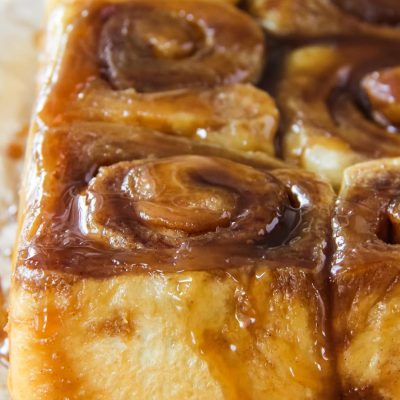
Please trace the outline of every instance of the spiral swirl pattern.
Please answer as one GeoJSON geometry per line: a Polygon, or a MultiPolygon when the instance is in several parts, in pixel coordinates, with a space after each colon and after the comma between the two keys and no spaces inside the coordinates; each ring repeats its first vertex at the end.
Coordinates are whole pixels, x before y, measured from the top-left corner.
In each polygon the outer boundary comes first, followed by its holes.
{"type": "Polygon", "coordinates": [[[150,2],[137,0],[128,5],[118,6],[110,10],[101,32],[99,46],[99,56],[105,68],[105,74],[114,87],[118,90],[132,88],[140,92],[153,92],[192,87],[212,87],[218,85],[256,81],[260,74],[263,63],[264,45],[262,36],[252,21],[232,8],[219,6],[224,15],[217,14],[208,2],[201,4],[188,1],[183,4],[178,1],[158,2],[154,0],[150,2]]]}
{"type": "Polygon", "coordinates": [[[27,266],[48,265],[50,269],[67,268],[82,274],[93,274],[104,276],[145,267],[171,270],[205,268],[210,269],[267,263],[271,265],[295,265],[306,269],[321,270],[324,265],[326,246],[326,225],[329,220],[333,195],[329,186],[307,173],[283,168],[279,161],[272,159],[246,157],[239,153],[193,143],[185,139],[178,140],[155,132],[147,132],[142,128],[132,128],[100,123],[80,123],[70,128],[53,131],[51,140],[42,151],[47,154],[46,169],[53,171],[46,180],[46,189],[51,196],[40,203],[40,215],[50,216],[31,224],[26,233],[26,242],[32,256],[25,255],[27,266]],[[86,249],[92,254],[90,268],[80,259],[85,253],[86,249]],[[55,145],[64,155],[62,163],[55,157],[51,157],[55,145]],[[210,254],[204,255],[205,249],[211,249],[210,254]]]}
{"type": "Polygon", "coordinates": [[[142,126],[176,136],[184,136],[196,141],[207,143],[251,153],[256,152],[275,156],[275,138],[279,123],[279,114],[274,100],[267,93],[252,86],[250,82],[256,82],[261,74],[265,59],[265,45],[262,31],[252,19],[231,6],[206,0],[194,1],[135,0],[126,4],[125,2],[89,8],[84,19],[77,9],[67,38],[64,57],[60,69],[60,80],[48,91],[52,94],[50,102],[46,102],[41,118],[60,125],[80,120],[100,121],[142,126]],[[85,35],[85,46],[81,46],[82,36],[85,35]]]}
{"type": "Polygon", "coordinates": [[[283,150],[285,159],[324,176],[336,187],[340,185],[343,169],[350,165],[363,160],[388,156],[400,155],[400,140],[398,134],[398,67],[400,59],[397,55],[398,43],[375,41],[355,41],[338,41],[328,44],[302,47],[289,54],[285,63],[285,69],[278,90],[278,96],[285,123],[283,141],[283,150]]]}
{"type": "Polygon", "coordinates": [[[111,246],[125,248],[164,246],[180,247],[185,240],[187,246],[194,241],[210,242],[214,244],[231,242],[247,243],[265,240],[265,236],[272,231],[276,221],[282,218],[285,208],[290,205],[284,185],[268,174],[227,160],[193,156],[180,157],[144,162],[125,162],[101,169],[96,177],[89,184],[85,200],[88,205],[89,231],[95,233],[100,233],[102,238],[106,237],[111,246]]]}

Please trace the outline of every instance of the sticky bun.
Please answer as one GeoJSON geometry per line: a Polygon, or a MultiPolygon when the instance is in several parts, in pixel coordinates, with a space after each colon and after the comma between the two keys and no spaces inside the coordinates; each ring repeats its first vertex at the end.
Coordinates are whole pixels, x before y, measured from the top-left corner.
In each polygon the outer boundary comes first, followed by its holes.
{"type": "Polygon", "coordinates": [[[32,164],[37,177],[30,183],[37,194],[27,203],[14,276],[10,318],[11,360],[10,386],[15,399],[55,399],[63,395],[72,399],[187,398],[279,398],[289,395],[299,398],[334,398],[336,387],[330,384],[335,377],[327,327],[327,255],[333,199],[333,189],[310,173],[281,168],[249,158],[230,157],[229,153],[198,155],[206,152],[204,147],[194,147],[192,155],[177,155],[188,143],[154,141],[153,147],[149,146],[144,128],[126,127],[125,133],[108,125],[89,123],[76,124],[67,131],[61,128],[36,134],[35,153],[43,155],[32,164]]]}
{"type": "Polygon", "coordinates": [[[274,158],[274,137],[279,117],[273,99],[253,86],[260,76],[265,56],[265,38],[255,23],[241,11],[223,2],[178,0],[82,1],[53,1],[50,10],[44,68],[41,75],[41,88],[32,124],[20,213],[20,229],[14,267],[10,311],[10,389],[14,399],[230,399],[259,398],[333,399],[338,393],[328,323],[328,253],[334,197],[331,187],[311,173],[293,169],[274,158]]]}
{"type": "Polygon", "coordinates": [[[346,170],[343,183],[337,204],[333,225],[335,249],[332,265],[333,323],[337,355],[337,364],[342,383],[344,399],[397,399],[400,395],[400,383],[397,378],[400,373],[400,359],[398,351],[398,343],[400,291],[399,279],[400,239],[399,231],[400,223],[399,203],[400,195],[400,159],[393,158],[363,163],[353,166],[346,170]]]}
{"type": "Polygon", "coordinates": [[[291,1],[248,0],[235,7],[231,0],[49,0],[47,29],[38,98],[31,125],[19,214],[19,229],[14,261],[8,329],[10,340],[10,389],[13,400],[168,399],[368,400],[400,398],[398,343],[400,210],[400,105],[399,4],[392,0],[323,0],[291,1]],[[267,33],[243,10],[246,6],[260,19],[267,33]]]}

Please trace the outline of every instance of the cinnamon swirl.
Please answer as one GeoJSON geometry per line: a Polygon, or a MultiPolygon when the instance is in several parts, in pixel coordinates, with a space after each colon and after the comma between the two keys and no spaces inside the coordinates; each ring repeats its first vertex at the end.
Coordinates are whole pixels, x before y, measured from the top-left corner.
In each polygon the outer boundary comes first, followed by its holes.
{"type": "Polygon", "coordinates": [[[339,187],[344,169],[348,166],[361,161],[381,157],[400,156],[399,121],[399,93],[400,82],[398,50],[399,46],[397,42],[375,40],[357,40],[353,39],[299,47],[290,52],[285,59],[283,72],[278,88],[278,100],[283,116],[283,155],[286,160],[318,173],[331,182],[335,187],[339,187]]]}

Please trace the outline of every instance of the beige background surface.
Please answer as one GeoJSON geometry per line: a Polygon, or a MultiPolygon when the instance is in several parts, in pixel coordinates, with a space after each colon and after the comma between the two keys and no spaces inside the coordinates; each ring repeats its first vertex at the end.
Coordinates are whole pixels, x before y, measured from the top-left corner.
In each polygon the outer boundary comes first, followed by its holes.
{"type": "MultiPolygon", "coordinates": [[[[0,250],[0,272],[3,288],[7,291],[9,286],[10,254],[14,241],[16,225],[15,220],[19,178],[21,169],[22,161],[17,161],[7,156],[7,150],[18,134],[28,123],[34,93],[37,55],[36,43],[42,15],[42,0],[0,0],[0,86],[1,90],[0,99],[0,250]]],[[[0,366],[0,400],[9,399],[6,387],[6,368],[0,366]]]]}

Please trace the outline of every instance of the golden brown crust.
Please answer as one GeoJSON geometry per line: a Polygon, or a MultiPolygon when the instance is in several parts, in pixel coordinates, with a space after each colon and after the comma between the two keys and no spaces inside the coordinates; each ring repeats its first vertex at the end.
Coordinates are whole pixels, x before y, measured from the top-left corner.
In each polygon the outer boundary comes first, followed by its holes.
{"type": "Polygon", "coordinates": [[[110,92],[109,88],[102,82],[90,84],[79,96],[79,101],[73,104],[63,116],[64,121],[80,119],[140,125],[171,135],[186,137],[196,141],[244,151],[263,153],[274,156],[275,152],[274,143],[279,121],[279,113],[274,101],[269,95],[249,84],[237,84],[209,89],[179,90],[153,94],[141,94],[133,90],[117,91],[110,92]]]}

